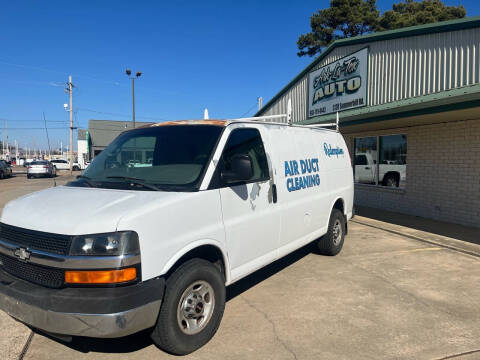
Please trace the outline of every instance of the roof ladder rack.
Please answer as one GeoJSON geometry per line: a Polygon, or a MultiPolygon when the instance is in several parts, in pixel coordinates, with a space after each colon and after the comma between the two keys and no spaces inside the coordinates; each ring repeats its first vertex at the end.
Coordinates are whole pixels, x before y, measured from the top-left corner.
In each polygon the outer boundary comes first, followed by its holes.
{"type": "MultiPolygon", "coordinates": [[[[283,125],[287,124],[291,126],[297,125],[292,122],[292,105],[290,97],[287,104],[287,114],[269,115],[264,116],[241,118],[229,119],[227,120],[234,121],[260,121],[276,119],[282,119],[286,118],[286,122],[268,122],[271,123],[277,123],[283,125]]],[[[303,125],[309,127],[318,127],[316,128],[335,126],[337,132],[339,132],[339,114],[337,111],[336,116],[336,122],[319,124],[303,125]]]]}
{"type": "MultiPolygon", "coordinates": [[[[264,116],[253,117],[243,118],[228,119],[228,120],[235,121],[259,121],[275,119],[286,118],[287,120],[286,122],[288,125],[292,125],[292,112],[291,99],[288,100],[287,109],[287,114],[270,115],[264,116]]],[[[284,126],[285,122],[278,122],[284,126]]]]}
{"type": "Polygon", "coordinates": [[[313,127],[328,127],[335,126],[336,128],[336,132],[339,132],[339,114],[337,111],[336,116],[336,122],[328,123],[314,124],[308,125],[306,126],[313,127]]]}

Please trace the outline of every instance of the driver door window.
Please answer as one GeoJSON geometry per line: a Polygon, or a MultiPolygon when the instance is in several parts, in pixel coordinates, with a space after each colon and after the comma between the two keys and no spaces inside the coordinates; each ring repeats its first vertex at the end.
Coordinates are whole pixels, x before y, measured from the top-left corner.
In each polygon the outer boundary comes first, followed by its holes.
{"type": "Polygon", "coordinates": [[[253,173],[252,178],[245,183],[260,182],[269,180],[269,174],[268,163],[261,135],[257,129],[236,129],[231,132],[224,149],[217,171],[216,178],[216,183],[223,187],[227,184],[223,184],[220,179],[220,172],[223,170],[231,171],[231,159],[236,155],[248,155],[252,161],[253,173]]]}

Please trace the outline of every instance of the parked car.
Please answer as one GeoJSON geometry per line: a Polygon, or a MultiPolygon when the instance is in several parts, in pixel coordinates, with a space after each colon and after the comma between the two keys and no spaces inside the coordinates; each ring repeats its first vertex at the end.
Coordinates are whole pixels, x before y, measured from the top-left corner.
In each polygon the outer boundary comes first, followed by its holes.
{"type": "Polygon", "coordinates": [[[0,270],[8,273],[8,281],[0,282],[0,307],[14,317],[31,326],[51,333],[106,338],[121,337],[152,327],[151,337],[157,346],[172,354],[187,354],[206,344],[219,327],[225,307],[226,287],[274,261],[309,243],[321,254],[336,255],[341,251],[347,231],[347,222],[353,215],[353,174],[347,147],[341,135],[331,130],[281,124],[241,121],[204,121],[168,123],[129,130],[118,136],[75,181],[21,197],[5,205],[0,221],[0,231],[5,233],[0,250],[5,260],[0,270]],[[146,166],[131,166],[132,151],[139,163],[146,166]],[[55,221],[45,221],[45,214],[55,214],[55,221]]]}
{"type": "Polygon", "coordinates": [[[56,175],[56,171],[55,166],[52,165],[49,161],[45,160],[38,160],[30,163],[27,167],[27,178],[29,179],[33,177],[41,177],[39,176],[48,177],[55,177],[56,175]]]}
{"type": "Polygon", "coordinates": [[[13,174],[11,166],[9,165],[7,161],[3,160],[0,160],[0,179],[11,177],[13,174]]]}
{"type": "MultiPolygon", "coordinates": [[[[70,161],[58,159],[60,160],[53,159],[55,160],[51,160],[51,163],[59,170],[68,170],[70,169],[70,165],[69,162],[70,161]]],[[[81,169],[80,165],[76,162],[73,162],[72,169],[73,171],[77,171],[81,170],[81,169]]]]}

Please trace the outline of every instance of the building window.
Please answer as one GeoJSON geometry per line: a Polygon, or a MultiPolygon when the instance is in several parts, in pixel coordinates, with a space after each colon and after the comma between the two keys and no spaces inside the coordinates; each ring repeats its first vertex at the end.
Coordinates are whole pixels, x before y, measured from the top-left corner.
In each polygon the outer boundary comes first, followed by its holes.
{"type": "Polygon", "coordinates": [[[407,136],[402,133],[397,135],[379,136],[355,138],[354,159],[354,166],[355,182],[374,185],[400,188],[404,188],[406,184],[406,165],[407,143],[407,136]]]}

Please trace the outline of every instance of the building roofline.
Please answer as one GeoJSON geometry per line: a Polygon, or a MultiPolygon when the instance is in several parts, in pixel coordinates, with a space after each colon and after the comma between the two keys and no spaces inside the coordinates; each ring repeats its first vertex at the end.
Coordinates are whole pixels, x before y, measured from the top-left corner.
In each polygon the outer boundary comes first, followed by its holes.
{"type": "Polygon", "coordinates": [[[466,18],[446,21],[414,26],[391,30],[348,38],[336,40],[332,43],[316,58],[308,65],[294,78],[285,86],[271,99],[260,110],[256,112],[254,116],[259,116],[292,87],[304,76],[309,72],[330,53],[336,48],[345,46],[368,43],[385,40],[435,33],[459,30],[480,27],[480,16],[466,18]]]}

